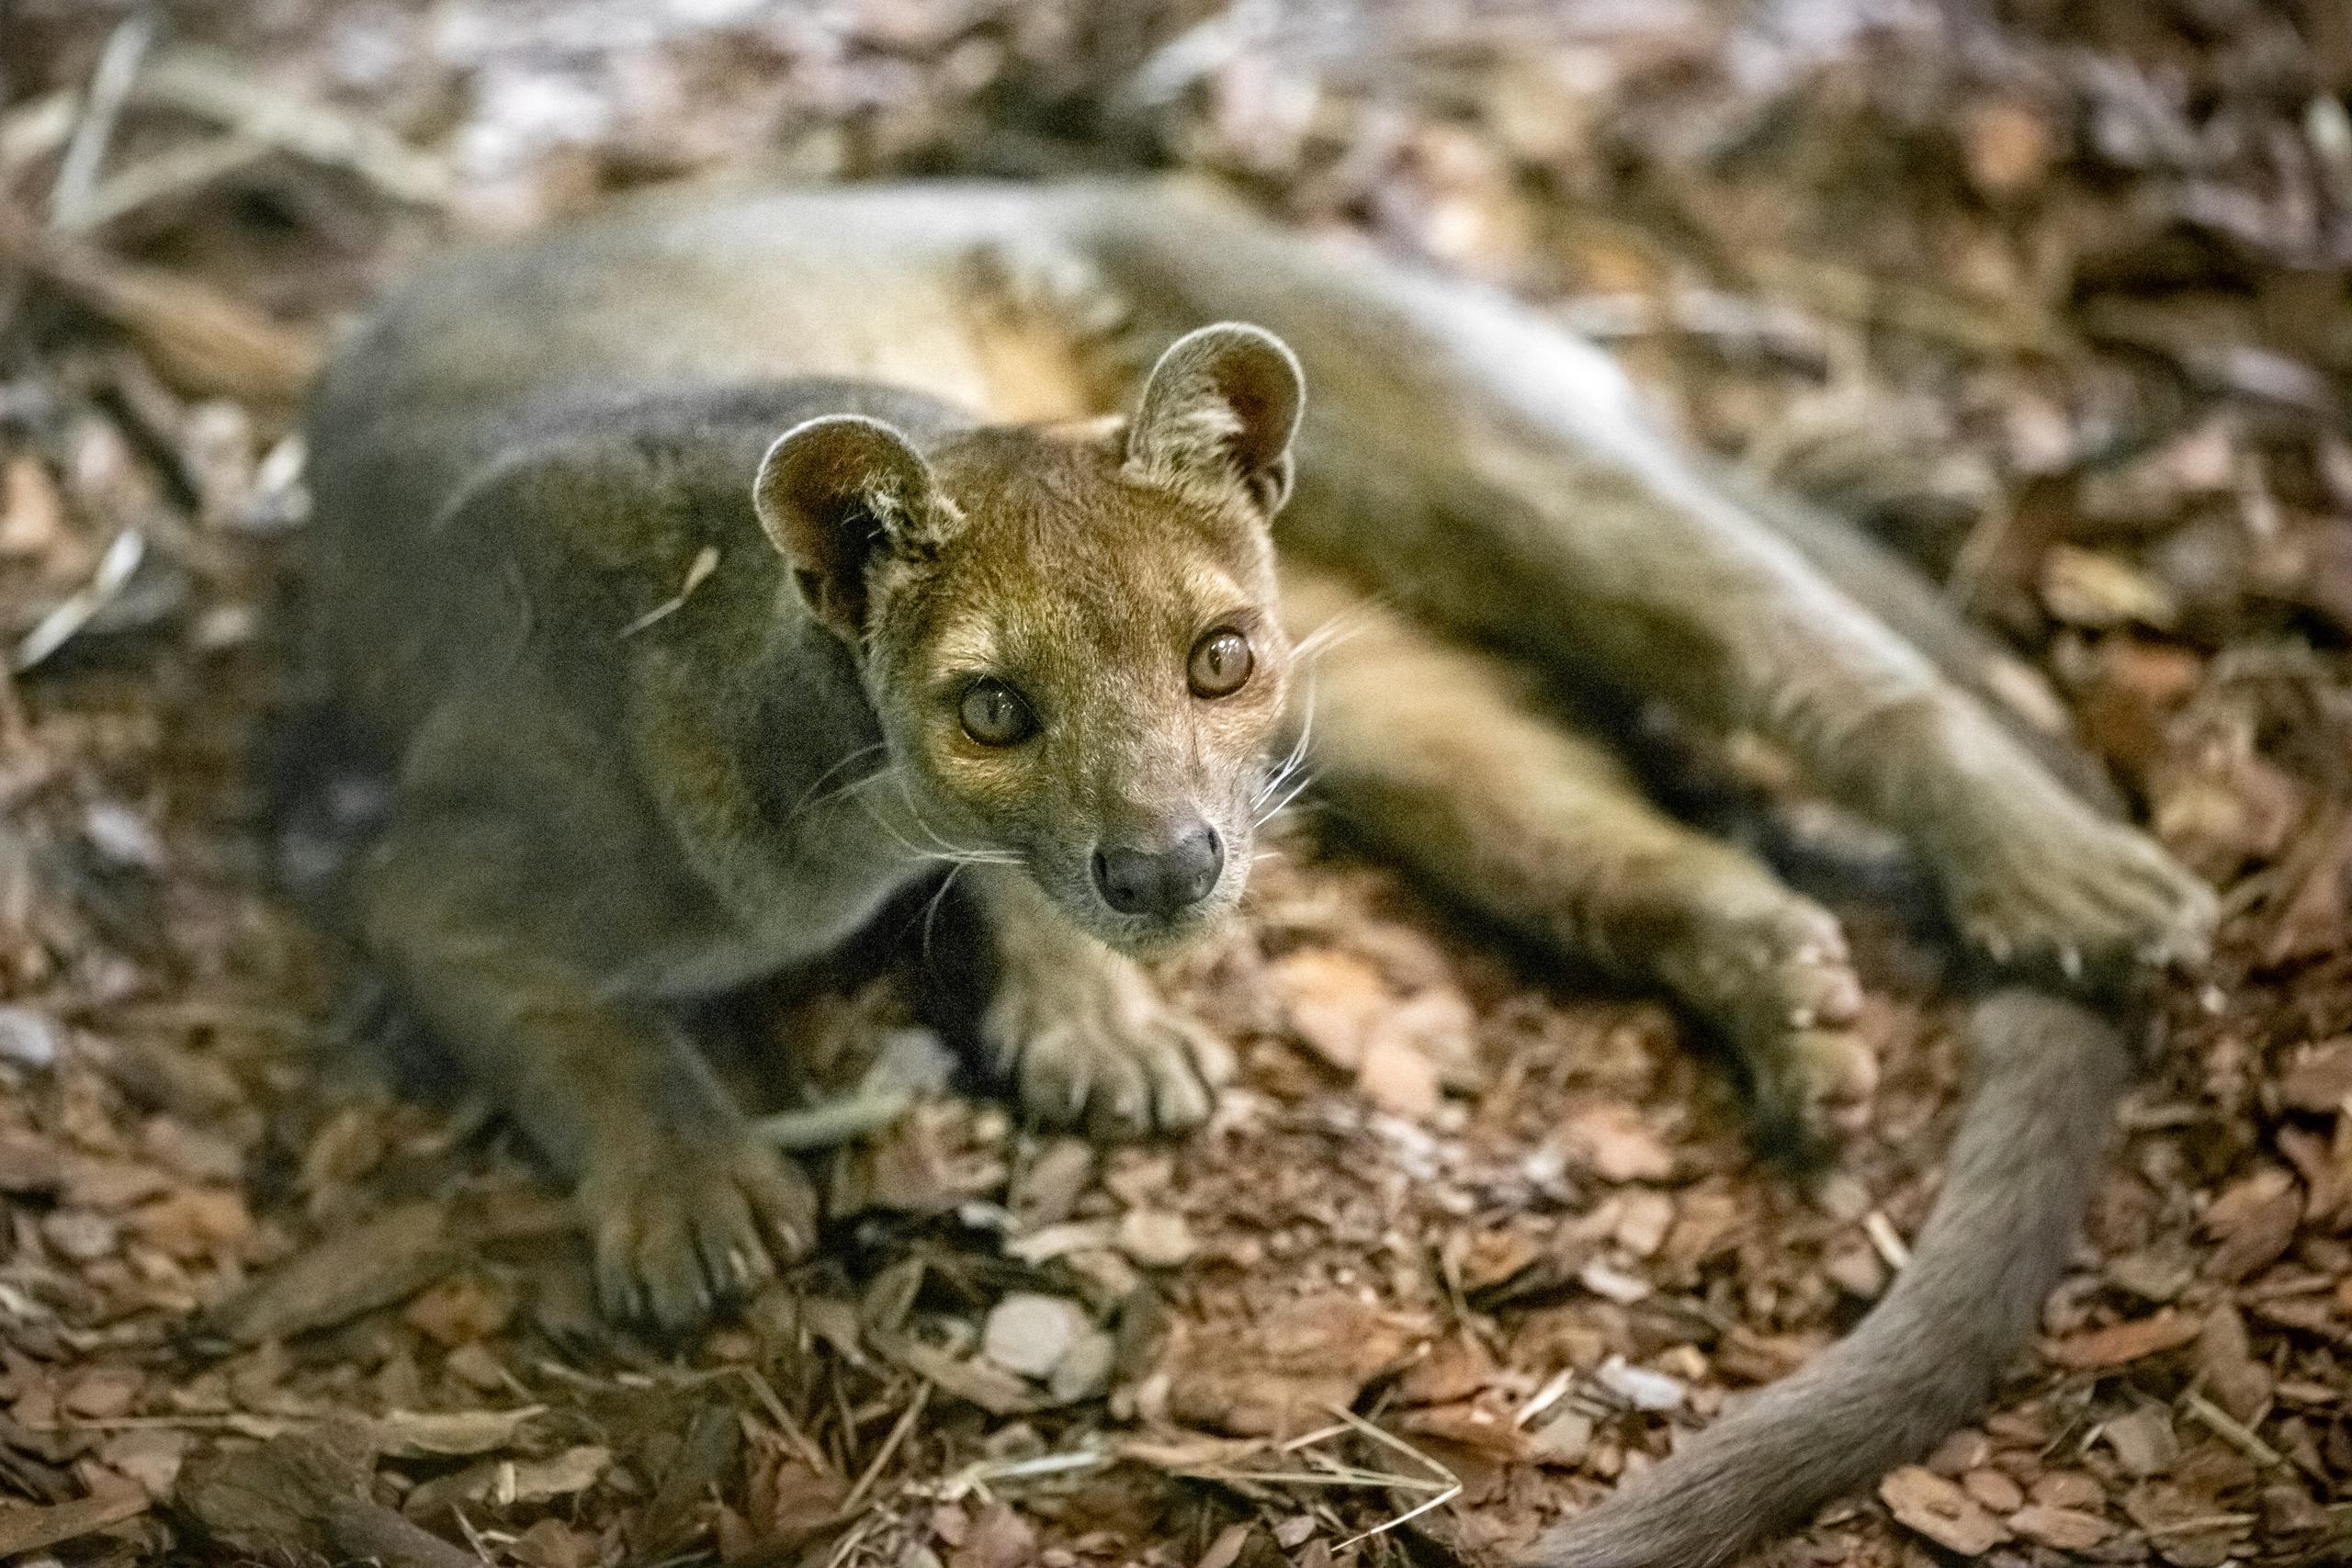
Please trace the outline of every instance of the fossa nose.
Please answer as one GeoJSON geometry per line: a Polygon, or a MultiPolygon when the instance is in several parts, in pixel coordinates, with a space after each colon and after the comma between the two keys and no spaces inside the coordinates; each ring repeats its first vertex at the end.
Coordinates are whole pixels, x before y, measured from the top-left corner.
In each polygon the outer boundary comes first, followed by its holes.
{"type": "Polygon", "coordinates": [[[1224,866],[1225,846],[1215,827],[1197,817],[1188,818],[1148,840],[1099,843],[1092,857],[1093,882],[1106,904],[1122,914],[1164,918],[1175,915],[1201,902],[1216,886],[1224,866]]]}

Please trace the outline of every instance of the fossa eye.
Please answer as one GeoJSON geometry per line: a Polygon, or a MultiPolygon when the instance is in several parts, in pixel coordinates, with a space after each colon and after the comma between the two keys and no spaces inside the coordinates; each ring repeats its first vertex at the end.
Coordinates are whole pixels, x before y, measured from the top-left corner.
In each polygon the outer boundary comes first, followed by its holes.
{"type": "Polygon", "coordinates": [[[1217,698],[1231,694],[1247,682],[1254,671],[1254,654],[1248,640],[1238,631],[1226,629],[1209,633],[1193,647],[1188,664],[1188,677],[1192,692],[1204,698],[1217,698]]]}
{"type": "Polygon", "coordinates": [[[959,716],[964,731],[974,742],[989,747],[1010,747],[1028,738],[1037,728],[1034,714],[1020,694],[1004,682],[984,677],[967,687],[960,702],[959,716]]]}

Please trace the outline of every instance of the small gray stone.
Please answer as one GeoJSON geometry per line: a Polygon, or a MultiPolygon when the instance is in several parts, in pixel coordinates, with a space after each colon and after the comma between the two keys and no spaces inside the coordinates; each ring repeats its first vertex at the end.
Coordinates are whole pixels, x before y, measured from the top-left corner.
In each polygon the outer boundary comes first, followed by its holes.
{"type": "Polygon", "coordinates": [[[1596,1432],[1593,1418],[1578,1411],[1571,1409],[1561,1413],[1536,1430],[1532,1438],[1535,1456],[1543,1461],[1564,1466],[1570,1466],[1581,1462],[1596,1432]]]}
{"type": "Polygon", "coordinates": [[[1675,1410],[1684,1403],[1687,1390],[1681,1381],[1666,1374],[1628,1364],[1620,1357],[1612,1355],[1596,1371],[1595,1378],[1603,1387],[1635,1409],[1657,1412],[1675,1410]]]}
{"type": "Polygon", "coordinates": [[[117,1224],[104,1216],[87,1210],[61,1209],[46,1216],[41,1223],[41,1233],[51,1247],[72,1262],[88,1263],[113,1254],[120,1237],[117,1224]]]}
{"type": "Polygon", "coordinates": [[[102,801],[92,804],[85,814],[84,833],[90,845],[105,859],[118,865],[158,874],[165,868],[168,857],[164,845],[153,826],[141,816],[120,803],[102,801]]]}
{"type": "Polygon", "coordinates": [[[1057,1401],[1073,1403],[1099,1397],[1109,1389],[1115,1356],[1115,1345],[1113,1336],[1098,1328],[1080,1337],[1052,1371],[1048,1382],[1049,1392],[1057,1401]]]}
{"type": "Polygon", "coordinates": [[[1004,1297],[989,1314],[982,1331],[981,1349],[988,1360],[1007,1371],[1030,1378],[1046,1379],[1069,1358],[1079,1342],[1093,1329],[1084,1307],[1068,1298],[1034,1292],[1014,1292],[1004,1297]]]}
{"type": "Polygon", "coordinates": [[[0,1060],[37,1070],[52,1066],[61,1052],[61,1032],[57,1023],[46,1014],[20,1004],[0,1004],[0,1060]]]}
{"type": "Polygon", "coordinates": [[[1116,1246],[1133,1260],[1148,1268],[1175,1268],[1191,1259],[1199,1249],[1185,1215],[1168,1210],[1133,1209],[1123,1217],[1117,1232],[1116,1246]]]}

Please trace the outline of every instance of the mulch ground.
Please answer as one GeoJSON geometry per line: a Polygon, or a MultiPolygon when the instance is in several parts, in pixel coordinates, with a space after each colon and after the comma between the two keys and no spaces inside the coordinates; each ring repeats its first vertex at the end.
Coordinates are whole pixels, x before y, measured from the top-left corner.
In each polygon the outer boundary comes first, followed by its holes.
{"type": "MultiPolygon", "coordinates": [[[[1960,1066],[1938,957],[1887,907],[1849,899],[1885,1071],[1872,1121],[1826,1171],[1800,1179],[1752,1156],[1731,1089],[1671,1013],[1466,931],[1301,815],[1259,880],[1245,926],[1169,976],[1238,1049],[1242,1075],[1209,1130],[1178,1145],[1102,1151],[1025,1134],[915,1024],[888,964],[714,1018],[732,1071],[812,1149],[834,1219],[822,1256],[683,1353],[601,1323],[558,1195],[274,882],[266,719],[288,689],[288,592],[305,513],[289,392],[340,324],[433,243],[548,221],[616,189],[764,158],[802,177],[1186,164],[1221,171],[1297,222],[1342,225],[1520,292],[1612,346],[1693,443],[1865,521],[2018,646],[2017,704],[2074,724],[2170,845],[2225,892],[2220,955],[2167,997],[2163,1044],[2039,1344],[1978,1424],[1774,1551],[1784,1563],[2326,1563],[2352,1556],[2352,16],[2335,0],[1856,0],[1507,6],[1435,0],[1304,6],[878,0],[821,7],[715,0],[187,4],[148,15],[85,0],[16,0],[0,17],[0,1558],[35,1562],[755,1563],[1308,1565],[1394,1562],[1521,1539],[1838,1336],[1885,1289],[1932,1197],[1960,1066]]],[[[1716,771],[1752,793],[1771,765],[1736,746],[1716,771]]]]}

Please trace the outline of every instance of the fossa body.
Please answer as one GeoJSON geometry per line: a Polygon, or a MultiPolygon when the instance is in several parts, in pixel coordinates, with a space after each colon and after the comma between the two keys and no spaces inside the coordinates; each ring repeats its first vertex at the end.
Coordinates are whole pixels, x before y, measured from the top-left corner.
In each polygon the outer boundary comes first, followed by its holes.
{"type": "Polygon", "coordinates": [[[1605,747],[1530,696],[1540,682],[1588,677],[1776,742],[1833,795],[1902,833],[1939,886],[1959,933],[2017,980],[1977,1014],[1978,1076],[1942,1201],[1902,1280],[1854,1336],[1539,1546],[1540,1564],[1711,1563],[1931,1441],[1978,1401],[2060,1268],[2127,1062],[2115,1035],[2056,993],[2084,972],[2115,979],[2198,950],[2211,898],[2156,847],[2058,782],[2059,744],[2023,733],[1983,700],[2001,660],[1921,581],[1801,505],[1733,490],[1647,426],[1607,359],[1501,297],[1267,223],[1199,186],[1120,183],[683,191],[427,270],[338,356],[312,417],[321,671],[400,757],[398,806],[356,878],[356,929],[458,1053],[576,1185],[615,1308],[687,1325],[813,1239],[806,1182],[752,1137],[665,1010],[828,950],[943,862],[976,889],[998,978],[981,1034],[1032,1115],[1111,1133],[1182,1130],[1208,1111],[1217,1046],[1158,997],[1135,962],[1230,911],[1261,818],[1300,759],[1337,816],[1476,913],[1667,992],[1735,1046],[1764,1125],[1803,1141],[1854,1113],[1873,1069],[1851,1028],[1860,991],[1835,919],[1752,856],[1664,815],[1605,747]]]}

